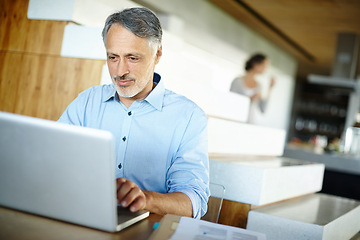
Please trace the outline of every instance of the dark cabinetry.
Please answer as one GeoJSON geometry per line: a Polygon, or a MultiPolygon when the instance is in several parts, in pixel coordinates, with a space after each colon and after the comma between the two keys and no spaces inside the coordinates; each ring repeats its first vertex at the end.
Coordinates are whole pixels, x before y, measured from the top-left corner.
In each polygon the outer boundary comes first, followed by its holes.
{"type": "Polygon", "coordinates": [[[329,170],[325,170],[323,183],[323,187],[321,192],[334,195],[348,198],[353,199],[360,200],[360,190],[359,185],[360,179],[360,175],[359,175],[344,173],[336,171],[329,170]]]}
{"type": "Polygon", "coordinates": [[[342,133],[343,133],[346,120],[350,90],[343,88],[312,84],[305,81],[298,81],[296,87],[295,95],[293,105],[292,117],[289,132],[289,140],[293,140],[295,139],[307,142],[314,136],[319,135],[326,136],[329,141],[336,138],[341,138],[342,133]]]}

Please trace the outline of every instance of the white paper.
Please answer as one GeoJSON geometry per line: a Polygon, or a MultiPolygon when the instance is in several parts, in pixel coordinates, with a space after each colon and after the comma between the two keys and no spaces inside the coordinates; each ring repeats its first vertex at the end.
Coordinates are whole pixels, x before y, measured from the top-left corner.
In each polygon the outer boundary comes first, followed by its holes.
{"type": "Polygon", "coordinates": [[[185,240],[183,239],[192,240],[266,240],[266,236],[264,234],[256,232],[235,227],[228,226],[190,218],[186,217],[182,217],[173,236],[169,240],[185,240]]]}

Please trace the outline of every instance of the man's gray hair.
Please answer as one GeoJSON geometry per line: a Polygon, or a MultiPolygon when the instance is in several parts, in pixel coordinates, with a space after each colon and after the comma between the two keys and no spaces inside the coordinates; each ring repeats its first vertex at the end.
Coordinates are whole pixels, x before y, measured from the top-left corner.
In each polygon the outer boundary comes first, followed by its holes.
{"type": "Polygon", "coordinates": [[[162,30],[159,19],[157,17],[153,12],[146,8],[129,8],[122,11],[114,13],[107,18],[102,33],[103,40],[106,47],[107,34],[110,28],[114,24],[119,24],[127,29],[137,36],[143,38],[148,39],[150,46],[156,47],[156,51],[161,45],[162,37],[162,30]]]}

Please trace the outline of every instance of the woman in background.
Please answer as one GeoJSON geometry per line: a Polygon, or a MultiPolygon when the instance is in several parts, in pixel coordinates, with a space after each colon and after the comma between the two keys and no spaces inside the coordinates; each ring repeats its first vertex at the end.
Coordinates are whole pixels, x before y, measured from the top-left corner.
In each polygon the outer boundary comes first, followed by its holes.
{"type": "Polygon", "coordinates": [[[261,94],[261,90],[259,85],[255,78],[256,75],[264,73],[269,62],[265,55],[261,54],[255,54],[246,62],[245,67],[246,73],[244,76],[235,78],[231,85],[230,91],[249,97],[251,101],[248,123],[254,123],[254,108],[258,108],[263,113],[265,112],[268,100],[270,96],[272,89],[275,84],[275,80],[276,79],[272,78],[270,83],[267,96],[264,98],[261,94]]]}

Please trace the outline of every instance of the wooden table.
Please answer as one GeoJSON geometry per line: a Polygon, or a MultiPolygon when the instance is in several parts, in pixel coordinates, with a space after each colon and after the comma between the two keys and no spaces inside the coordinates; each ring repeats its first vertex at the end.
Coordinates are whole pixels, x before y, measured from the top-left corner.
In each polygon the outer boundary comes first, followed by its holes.
{"type": "Polygon", "coordinates": [[[162,215],[152,214],[147,218],[117,233],[110,233],[94,229],[68,223],[43,217],[30,214],[6,208],[0,207],[0,238],[5,240],[9,239],[14,240],[24,239],[28,240],[57,239],[61,240],[65,239],[69,240],[74,239],[79,240],[83,239],[90,240],[88,239],[109,240],[141,240],[148,239],[153,231],[153,226],[155,222],[160,222],[162,215]]]}

